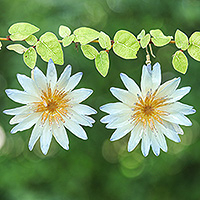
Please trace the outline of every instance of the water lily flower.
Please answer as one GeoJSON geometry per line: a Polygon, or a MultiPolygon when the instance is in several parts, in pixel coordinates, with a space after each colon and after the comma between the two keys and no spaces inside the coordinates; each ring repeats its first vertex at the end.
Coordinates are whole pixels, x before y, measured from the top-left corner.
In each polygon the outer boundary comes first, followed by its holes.
{"type": "Polygon", "coordinates": [[[10,124],[18,124],[11,130],[11,134],[28,129],[35,125],[32,132],[29,142],[29,149],[32,150],[37,140],[40,138],[40,146],[43,154],[47,154],[53,135],[56,140],[64,149],[69,150],[69,139],[65,128],[81,139],[86,140],[87,136],[85,131],[81,125],[92,127],[92,126],[95,121],[87,115],[96,114],[96,111],[92,108],[86,105],[80,103],[89,97],[94,92],[90,89],[84,88],[73,90],[80,81],[82,76],[81,72],[75,74],[71,77],[71,67],[69,64],[63,72],[57,81],[57,74],[55,66],[51,58],[48,63],[47,72],[46,77],[39,68],[35,67],[32,72],[34,78],[30,78],[24,75],[17,74],[17,78],[24,91],[20,91],[15,89],[7,89],[6,93],[11,100],[26,105],[13,109],[5,110],[4,113],[10,115],[16,115],[10,120],[10,124]]]}
{"type": "Polygon", "coordinates": [[[190,120],[185,115],[196,113],[193,107],[179,102],[178,101],[190,91],[191,87],[182,87],[181,89],[177,89],[181,79],[179,78],[175,78],[166,82],[161,85],[161,71],[160,64],[156,63],[151,70],[151,64],[143,65],[141,81],[141,90],[135,82],[124,73],[120,74],[121,79],[127,89],[127,90],[112,87],[110,90],[113,95],[122,102],[113,103],[109,103],[99,108],[110,115],[104,116],[101,120],[102,123],[108,123],[105,128],[112,129],[116,129],[109,140],[113,141],[118,140],[130,132],[131,134],[128,143],[128,151],[133,151],[141,140],[141,150],[144,156],[148,155],[151,145],[153,152],[157,157],[160,153],[160,149],[167,153],[167,146],[165,136],[176,142],[180,142],[179,134],[183,135],[183,131],[179,125],[191,126],[192,124],[190,120]]]}

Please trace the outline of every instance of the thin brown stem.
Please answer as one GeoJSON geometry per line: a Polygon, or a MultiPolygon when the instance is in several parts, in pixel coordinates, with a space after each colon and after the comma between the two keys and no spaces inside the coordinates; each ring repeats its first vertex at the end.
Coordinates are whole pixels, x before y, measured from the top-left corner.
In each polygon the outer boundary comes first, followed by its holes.
{"type": "MultiPolygon", "coordinates": [[[[1,38],[0,36],[0,41],[10,41],[9,35],[7,38],[1,38]]],[[[99,41],[97,40],[93,40],[92,43],[99,43],[99,41]]],[[[168,43],[175,44],[175,41],[173,40],[168,43]]],[[[62,40],[58,40],[60,44],[61,42],[62,44],[62,40]]],[[[148,43],[153,43],[151,41],[148,43]]],[[[115,43],[113,41],[110,42],[115,43]]],[[[139,40],[139,42],[140,42],[140,41],[139,40]]]]}
{"type": "Polygon", "coordinates": [[[0,41],[10,41],[10,39],[8,38],[0,38],[0,41]]]}
{"type": "Polygon", "coordinates": [[[94,43],[100,43],[98,42],[100,41],[96,40],[91,41],[94,43]]]}
{"type": "MultiPolygon", "coordinates": [[[[108,53],[109,53],[109,50],[104,50],[108,53]]],[[[110,49],[114,46],[112,44],[110,49]]]]}

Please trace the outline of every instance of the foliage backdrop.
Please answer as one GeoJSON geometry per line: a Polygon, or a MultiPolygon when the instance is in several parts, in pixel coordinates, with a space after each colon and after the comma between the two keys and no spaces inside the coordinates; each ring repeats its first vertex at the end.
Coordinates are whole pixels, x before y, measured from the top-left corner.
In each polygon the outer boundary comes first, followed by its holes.
{"type": "MultiPolygon", "coordinates": [[[[171,56],[176,50],[173,44],[160,48],[153,47],[156,58],[151,61],[161,63],[163,75],[163,81],[180,76],[182,79],[181,86],[191,85],[192,91],[181,101],[193,106],[197,110],[196,114],[190,116],[194,126],[183,129],[185,133],[181,138],[182,142],[178,144],[167,140],[169,148],[168,153],[162,152],[158,158],[151,152],[147,159],[143,157],[140,151],[140,146],[130,153],[127,152],[127,137],[115,142],[108,141],[113,130],[106,130],[103,124],[98,121],[104,114],[100,112],[98,107],[106,103],[116,101],[109,91],[110,86],[123,87],[119,77],[120,72],[126,73],[138,83],[140,82],[141,68],[145,60],[145,52],[140,50],[137,60],[123,60],[110,52],[111,67],[108,75],[105,79],[96,71],[93,61],[86,60],[80,50],[77,51],[73,45],[64,49],[65,55],[65,66],[56,66],[59,74],[69,62],[73,68],[73,73],[83,71],[84,75],[82,81],[77,88],[86,87],[93,89],[94,93],[85,103],[95,108],[99,113],[94,117],[97,121],[93,128],[85,128],[89,137],[87,141],[80,140],[69,133],[70,145],[70,151],[63,150],[53,139],[48,155],[43,157],[38,145],[30,153],[27,146],[31,131],[29,130],[13,135],[9,133],[11,127],[8,123],[10,117],[1,113],[4,109],[16,107],[17,104],[7,98],[4,91],[7,88],[21,89],[16,78],[16,73],[30,75],[30,69],[24,64],[21,56],[4,48],[10,42],[4,42],[0,55],[0,135],[0,199],[7,200],[30,200],[41,199],[46,200],[63,199],[67,200],[102,199],[113,199],[117,200],[126,199],[198,199],[200,195],[199,186],[200,168],[200,148],[199,101],[200,97],[199,76],[199,63],[189,56],[189,69],[185,76],[173,70],[171,62],[171,56]]],[[[58,35],[58,29],[61,24],[68,26],[73,30],[82,26],[87,26],[106,33],[112,37],[117,30],[121,29],[128,30],[136,35],[144,28],[147,32],[152,29],[160,28],[166,35],[174,35],[177,28],[183,31],[189,36],[195,31],[200,31],[200,14],[199,10],[200,4],[198,0],[163,1],[151,0],[106,0],[100,1],[84,0],[62,0],[58,1],[50,0],[35,0],[31,1],[21,0],[1,0],[0,13],[0,36],[7,36],[8,27],[12,24],[18,22],[29,22],[41,28],[40,34],[50,30],[58,35]]],[[[46,73],[46,63],[39,58],[36,65],[46,73]]]]}

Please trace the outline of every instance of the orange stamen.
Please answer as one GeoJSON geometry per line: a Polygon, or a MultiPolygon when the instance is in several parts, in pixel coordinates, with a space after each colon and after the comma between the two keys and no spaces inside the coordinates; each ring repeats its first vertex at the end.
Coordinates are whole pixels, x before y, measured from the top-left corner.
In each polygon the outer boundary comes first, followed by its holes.
{"type": "Polygon", "coordinates": [[[61,122],[65,123],[63,116],[67,117],[68,112],[67,108],[69,107],[69,103],[68,103],[70,99],[66,98],[67,94],[65,91],[56,89],[53,92],[49,84],[47,91],[42,91],[41,100],[40,102],[34,102],[35,113],[36,112],[41,112],[42,114],[41,122],[44,124],[48,118],[49,122],[49,125],[53,125],[52,124],[54,120],[56,124],[59,125],[59,121],[63,121],[61,122]]]}
{"type": "Polygon", "coordinates": [[[156,98],[156,95],[157,89],[153,94],[151,90],[149,92],[148,90],[146,97],[144,98],[138,95],[138,101],[135,103],[133,108],[131,109],[135,112],[134,113],[131,117],[132,121],[136,126],[140,121],[143,125],[144,129],[146,129],[147,125],[149,126],[152,131],[156,131],[156,127],[155,122],[156,121],[162,124],[163,124],[163,121],[161,117],[163,115],[167,115],[169,114],[165,111],[160,110],[160,108],[167,105],[166,100],[169,100],[166,98],[156,98]]]}

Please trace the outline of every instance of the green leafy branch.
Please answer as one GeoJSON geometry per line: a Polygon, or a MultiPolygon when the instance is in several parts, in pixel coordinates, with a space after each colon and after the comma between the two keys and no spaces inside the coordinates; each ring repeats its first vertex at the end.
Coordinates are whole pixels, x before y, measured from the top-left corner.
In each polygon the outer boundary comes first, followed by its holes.
{"type": "Polygon", "coordinates": [[[149,47],[152,55],[154,57],[151,44],[158,47],[164,46],[170,43],[174,43],[179,50],[173,55],[172,62],[174,69],[184,74],[186,73],[188,66],[188,60],[184,52],[186,50],[191,57],[200,62],[200,32],[195,32],[188,38],[186,34],[179,30],[176,31],[174,42],[172,36],[165,36],[162,31],[158,29],[154,30],[150,30],[150,32],[146,34],[144,29],[135,37],[131,32],[124,30],[120,30],[115,33],[113,40],[105,33],[101,31],[99,32],[93,29],[85,27],[78,28],[72,32],[68,27],[61,25],[59,28],[59,36],[63,39],[58,39],[54,33],[50,32],[45,33],[38,38],[35,35],[40,29],[33,25],[28,23],[15,23],[8,29],[9,35],[7,38],[0,38],[0,50],[2,46],[1,41],[25,41],[29,47],[26,47],[21,44],[12,44],[7,46],[7,49],[12,50],[20,54],[23,54],[23,59],[26,65],[32,69],[35,67],[38,54],[47,63],[51,57],[55,64],[62,65],[64,64],[64,58],[63,47],[66,47],[74,43],[76,47],[80,45],[81,50],[87,59],[94,60],[96,68],[103,77],[107,75],[109,68],[109,53],[111,49],[118,56],[124,59],[137,59],[137,54],[140,48],[144,49],[149,47]],[[99,52],[91,43],[98,43],[101,49],[99,52]]]}

